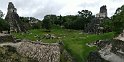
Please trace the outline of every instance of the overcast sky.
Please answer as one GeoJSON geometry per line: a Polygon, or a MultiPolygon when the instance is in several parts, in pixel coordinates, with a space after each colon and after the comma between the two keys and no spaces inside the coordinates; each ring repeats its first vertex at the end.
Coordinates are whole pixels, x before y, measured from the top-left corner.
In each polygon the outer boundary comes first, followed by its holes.
{"type": "Polygon", "coordinates": [[[72,15],[77,14],[78,11],[85,9],[87,9],[93,12],[94,15],[99,12],[99,8],[103,5],[107,5],[108,13],[108,15],[109,17],[114,14],[115,10],[119,7],[120,7],[124,4],[124,0],[0,0],[0,11],[1,9],[4,13],[5,15],[7,12],[8,1],[9,2],[13,2],[13,3],[17,9],[17,11],[19,15],[19,16],[30,17],[34,17],[40,19],[42,19],[45,15],[49,14],[64,15],[72,15]]]}

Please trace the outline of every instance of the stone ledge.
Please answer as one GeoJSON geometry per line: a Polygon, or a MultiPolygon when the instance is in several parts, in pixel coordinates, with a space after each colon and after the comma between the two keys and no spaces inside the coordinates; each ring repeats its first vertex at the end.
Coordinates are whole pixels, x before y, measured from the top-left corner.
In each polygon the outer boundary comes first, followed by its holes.
{"type": "Polygon", "coordinates": [[[13,35],[7,34],[0,34],[0,43],[3,42],[13,42],[14,40],[12,36],[13,35]]]}

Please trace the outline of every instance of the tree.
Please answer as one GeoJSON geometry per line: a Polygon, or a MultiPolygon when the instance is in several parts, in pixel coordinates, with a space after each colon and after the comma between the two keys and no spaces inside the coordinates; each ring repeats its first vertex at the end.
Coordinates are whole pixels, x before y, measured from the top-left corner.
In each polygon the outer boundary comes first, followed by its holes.
{"type": "Polygon", "coordinates": [[[2,11],[0,9],[0,32],[5,31],[3,30],[7,30],[8,32],[9,28],[9,24],[2,18],[4,15],[2,11]]]}
{"type": "Polygon", "coordinates": [[[112,23],[113,28],[112,28],[114,32],[116,32],[118,34],[122,32],[123,32],[124,26],[124,5],[121,6],[123,7],[118,8],[113,16],[111,17],[112,21],[113,25],[112,23]]]}
{"type": "Polygon", "coordinates": [[[40,29],[42,25],[41,26],[41,21],[40,20],[33,17],[20,17],[20,19],[22,23],[23,24],[25,29],[27,30],[32,29],[40,29]]]}
{"type": "Polygon", "coordinates": [[[4,15],[2,11],[0,9],[0,17],[1,19],[4,15]]]}
{"type": "Polygon", "coordinates": [[[49,31],[50,31],[51,27],[51,22],[49,16],[45,16],[42,22],[42,27],[49,31]]]}
{"type": "Polygon", "coordinates": [[[92,12],[88,10],[81,10],[83,11],[78,11],[79,14],[77,15],[71,15],[63,17],[64,21],[65,19],[64,26],[65,28],[69,29],[73,29],[80,30],[84,29],[85,25],[90,22],[93,18],[92,12]]]}
{"type": "Polygon", "coordinates": [[[81,19],[82,20],[83,20],[85,24],[89,23],[95,16],[93,16],[91,11],[87,10],[81,10],[83,11],[78,11],[79,15],[81,19]]]}
{"type": "Polygon", "coordinates": [[[104,34],[106,32],[112,32],[112,28],[113,28],[112,24],[113,24],[111,19],[107,18],[106,18],[102,20],[104,21],[99,25],[105,29],[103,29],[104,31],[103,30],[104,34]]]}
{"type": "Polygon", "coordinates": [[[79,15],[83,17],[83,18],[87,18],[92,17],[92,12],[88,10],[81,10],[83,11],[78,11],[79,15]]]}
{"type": "Polygon", "coordinates": [[[63,19],[64,18],[60,15],[61,16],[57,16],[57,20],[55,20],[54,24],[61,26],[63,26],[65,22],[63,19]]]}
{"type": "Polygon", "coordinates": [[[0,18],[0,32],[1,32],[5,30],[9,31],[9,25],[4,19],[0,18]]]}
{"type": "Polygon", "coordinates": [[[63,23],[65,28],[68,29],[75,29],[75,26],[74,25],[77,18],[77,15],[66,15],[68,16],[64,16],[63,19],[64,23],[63,23]]]}

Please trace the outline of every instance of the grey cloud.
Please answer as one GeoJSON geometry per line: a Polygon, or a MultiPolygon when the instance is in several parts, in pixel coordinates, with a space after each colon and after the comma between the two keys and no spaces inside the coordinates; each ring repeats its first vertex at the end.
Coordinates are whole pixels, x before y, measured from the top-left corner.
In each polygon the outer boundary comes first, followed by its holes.
{"type": "MultiPolygon", "coordinates": [[[[63,7],[61,4],[57,4],[56,2],[49,0],[43,0],[45,1],[39,0],[17,0],[19,1],[15,0],[12,0],[12,1],[17,9],[18,10],[18,14],[21,16],[26,16],[27,18],[27,16],[31,17],[35,17],[39,19],[42,19],[45,15],[50,14],[58,14],[59,10],[63,7]]],[[[4,0],[6,1],[1,1],[4,2],[4,5],[1,6],[8,5],[8,1],[4,0]]],[[[2,9],[4,8],[4,10],[7,10],[5,8],[4,6],[2,9]]],[[[5,11],[3,11],[5,12],[7,11],[5,11]]],[[[6,7],[7,9],[7,6],[6,7]]]]}
{"type": "Polygon", "coordinates": [[[46,14],[60,14],[58,13],[61,8],[61,7],[58,6],[58,7],[55,5],[49,5],[51,6],[47,5],[45,6],[41,9],[42,8],[38,8],[33,14],[35,16],[39,18],[43,18],[46,14]]]}
{"type": "Polygon", "coordinates": [[[85,2],[78,5],[81,7],[88,7],[86,8],[91,7],[92,7],[92,8],[100,5],[100,2],[99,4],[100,1],[96,1],[91,3],[85,2]]]}
{"type": "MultiPolygon", "coordinates": [[[[26,16],[33,16],[33,17],[36,17],[40,19],[42,19],[45,15],[47,15],[47,14],[57,14],[60,9],[62,8],[62,5],[57,4],[57,3],[54,2],[49,0],[41,1],[39,0],[39,1],[32,0],[32,1],[26,1],[24,0],[24,3],[21,4],[21,3],[18,2],[16,3],[19,10],[20,10],[20,12],[25,13],[24,11],[27,11],[29,13],[25,14],[26,16]],[[28,2],[27,4],[25,2],[28,2]],[[23,8],[23,9],[22,9],[23,8]]],[[[22,1],[23,2],[23,1],[22,1]]]]}
{"type": "Polygon", "coordinates": [[[79,3],[79,7],[82,7],[82,10],[85,10],[86,9],[93,12],[93,15],[97,14],[98,12],[99,14],[99,10],[101,9],[99,9],[101,5],[100,2],[100,0],[93,0],[95,1],[88,3],[90,2],[84,2],[80,4],[79,3]]]}

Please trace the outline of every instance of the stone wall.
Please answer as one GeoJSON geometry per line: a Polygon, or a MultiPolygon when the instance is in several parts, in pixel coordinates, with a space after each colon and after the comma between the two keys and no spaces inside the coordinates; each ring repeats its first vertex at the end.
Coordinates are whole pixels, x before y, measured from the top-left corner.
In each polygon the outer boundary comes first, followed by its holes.
{"type": "Polygon", "coordinates": [[[60,45],[56,43],[51,44],[45,43],[38,43],[26,42],[22,42],[20,46],[17,48],[17,52],[23,56],[38,60],[40,62],[60,62],[60,45]]]}

